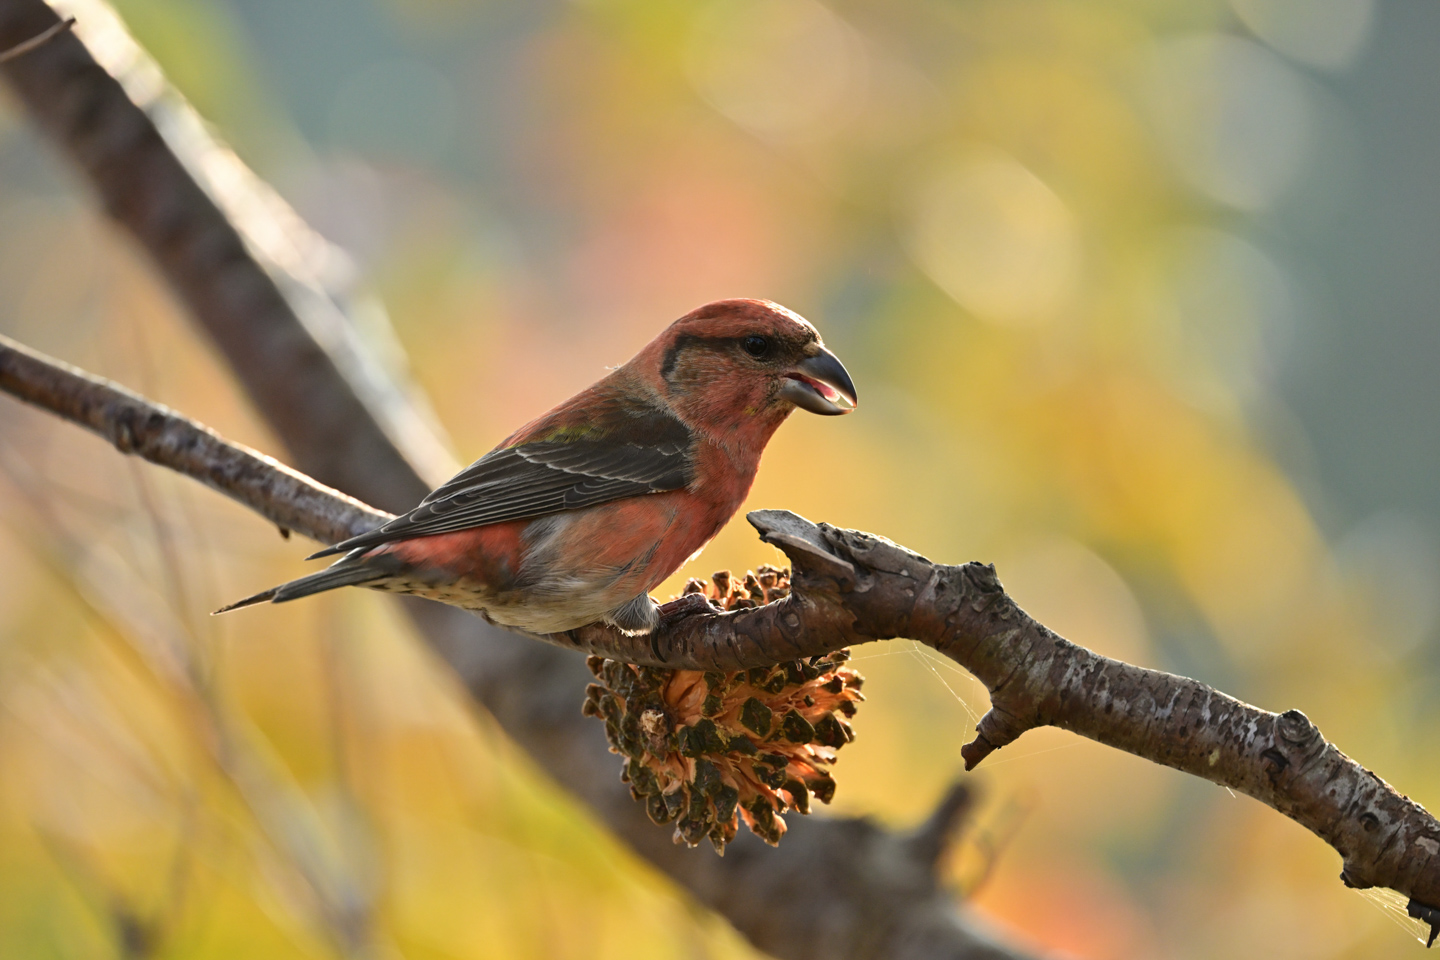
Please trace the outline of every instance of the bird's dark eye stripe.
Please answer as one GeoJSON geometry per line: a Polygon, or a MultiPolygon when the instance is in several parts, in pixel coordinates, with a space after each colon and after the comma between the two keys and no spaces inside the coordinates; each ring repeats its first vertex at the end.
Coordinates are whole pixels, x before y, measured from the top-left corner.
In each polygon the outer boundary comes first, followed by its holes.
{"type": "Polygon", "coordinates": [[[743,338],[742,345],[745,351],[751,356],[757,358],[763,357],[770,352],[771,344],[769,339],[760,335],[750,335],[743,338]]]}
{"type": "Polygon", "coordinates": [[[756,359],[769,360],[777,359],[780,355],[789,353],[793,345],[768,336],[757,334],[738,336],[704,337],[691,334],[681,334],[665,353],[662,359],[660,374],[667,382],[671,381],[680,357],[692,349],[707,349],[715,351],[729,351],[738,347],[756,359]],[[759,354],[753,353],[746,342],[752,340],[764,341],[765,347],[759,354]]]}

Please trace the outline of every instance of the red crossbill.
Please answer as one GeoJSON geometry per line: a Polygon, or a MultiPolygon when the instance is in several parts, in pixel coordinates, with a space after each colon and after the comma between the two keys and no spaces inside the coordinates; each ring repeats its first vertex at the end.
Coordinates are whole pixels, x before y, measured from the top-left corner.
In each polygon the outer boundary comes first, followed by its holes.
{"type": "Polygon", "coordinates": [[[349,584],[413,594],[472,609],[496,624],[534,634],[562,632],[599,620],[632,634],[649,633],[659,621],[649,592],[707,544],[739,507],[752,485],[765,444],[793,409],[837,415],[855,408],[856,391],[849,375],[809,322],[783,307],[764,300],[734,299],[709,303],[678,319],[627,363],[517,432],[429,495],[414,509],[382,526],[318,552],[312,558],[343,554],[332,566],[230,605],[219,612],[264,601],[284,602],[349,584]]]}

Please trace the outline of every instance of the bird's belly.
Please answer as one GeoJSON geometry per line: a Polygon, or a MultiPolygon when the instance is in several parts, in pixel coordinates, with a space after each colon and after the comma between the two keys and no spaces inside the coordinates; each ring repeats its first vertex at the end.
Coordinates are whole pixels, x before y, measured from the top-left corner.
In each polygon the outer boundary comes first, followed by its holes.
{"type": "Polygon", "coordinates": [[[378,589],[430,598],[478,612],[497,625],[534,634],[560,633],[600,620],[607,614],[660,583],[709,540],[733,511],[733,505],[686,502],[687,493],[676,491],[622,500],[583,510],[550,515],[528,522],[484,528],[399,544],[389,549],[408,561],[393,577],[373,585],[378,589]]]}
{"type": "Polygon", "coordinates": [[[417,596],[438,601],[473,611],[484,611],[493,601],[493,592],[477,581],[467,578],[437,582],[429,578],[400,574],[366,585],[372,588],[386,592],[417,596]]]}
{"type": "Polygon", "coordinates": [[[485,616],[496,624],[534,634],[558,633],[578,628],[597,621],[631,597],[616,597],[616,592],[611,584],[576,585],[559,597],[553,596],[542,601],[526,600],[493,603],[485,609],[485,616]]]}
{"type": "Polygon", "coordinates": [[[481,614],[485,619],[500,626],[533,634],[557,633],[577,628],[596,621],[634,595],[623,588],[617,590],[614,576],[591,582],[548,583],[542,591],[526,590],[494,591],[481,582],[467,578],[446,582],[435,582],[420,577],[399,575],[373,584],[374,588],[388,592],[417,596],[442,602],[481,614]]]}

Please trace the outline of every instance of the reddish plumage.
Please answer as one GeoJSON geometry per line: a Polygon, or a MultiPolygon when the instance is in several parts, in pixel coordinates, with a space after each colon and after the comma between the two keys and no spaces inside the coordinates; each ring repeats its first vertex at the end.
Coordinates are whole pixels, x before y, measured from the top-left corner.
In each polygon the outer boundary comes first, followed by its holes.
{"type": "Polygon", "coordinates": [[[415,509],[378,529],[317,554],[346,553],[330,568],[239,602],[228,609],[268,599],[279,602],[344,585],[361,585],[431,597],[475,610],[498,624],[534,633],[562,632],[602,618],[630,632],[648,632],[657,620],[649,592],[710,540],[737,510],[752,484],[765,444],[796,405],[818,413],[845,413],[854,407],[855,393],[847,373],[806,320],[767,300],[724,300],[705,305],[674,322],[631,360],[579,394],[517,431],[495,449],[432,493],[415,509]]]}

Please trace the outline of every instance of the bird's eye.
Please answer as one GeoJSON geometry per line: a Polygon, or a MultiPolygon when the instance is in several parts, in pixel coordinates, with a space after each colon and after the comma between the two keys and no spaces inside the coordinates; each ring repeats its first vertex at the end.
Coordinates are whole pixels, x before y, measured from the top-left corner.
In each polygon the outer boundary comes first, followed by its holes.
{"type": "Polygon", "coordinates": [[[743,341],[743,347],[750,356],[757,358],[761,358],[769,353],[771,345],[769,339],[763,336],[757,335],[751,335],[745,337],[743,341]]]}

